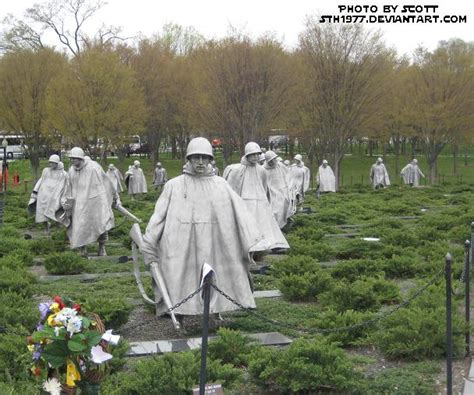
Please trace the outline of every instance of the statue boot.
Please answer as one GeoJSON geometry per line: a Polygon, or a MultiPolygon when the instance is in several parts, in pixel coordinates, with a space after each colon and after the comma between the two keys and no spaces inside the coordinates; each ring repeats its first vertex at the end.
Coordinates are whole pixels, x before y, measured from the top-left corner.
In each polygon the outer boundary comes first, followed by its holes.
{"type": "Polygon", "coordinates": [[[105,242],[99,242],[98,256],[107,256],[106,250],[105,247],[105,242]]]}
{"type": "Polygon", "coordinates": [[[79,247],[79,252],[81,256],[86,258],[88,257],[87,246],[81,246],[83,247],[79,247]]]}

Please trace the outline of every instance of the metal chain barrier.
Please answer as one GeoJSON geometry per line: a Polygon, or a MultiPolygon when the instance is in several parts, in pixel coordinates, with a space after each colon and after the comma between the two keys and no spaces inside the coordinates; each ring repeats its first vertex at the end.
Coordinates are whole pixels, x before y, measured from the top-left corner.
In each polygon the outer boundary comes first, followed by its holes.
{"type": "MultiPolygon", "coordinates": [[[[203,289],[204,285],[201,285],[201,286],[187,296],[182,300],[166,310],[162,313],[165,314],[169,313],[173,311],[179,307],[184,304],[192,298],[197,294],[203,289]]],[[[128,330],[134,330],[138,328],[147,324],[147,322],[141,322],[126,328],[128,330]]],[[[120,332],[119,330],[118,333],[120,332]]]]}
{"type": "Polygon", "coordinates": [[[210,285],[224,297],[243,310],[262,320],[278,326],[294,330],[305,333],[332,333],[344,331],[348,331],[370,325],[387,317],[399,310],[407,306],[415,299],[423,293],[427,288],[435,283],[444,273],[444,268],[430,280],[430,281],[417,291],[408,299],[389,311],[379,315],[369,320],[356,324],[344,327],[332,328],[325,329],[321,328],[301,328],[294,325],[279,322],[259,314],[253,309],[244,306],[213,284],[210,285]]]}

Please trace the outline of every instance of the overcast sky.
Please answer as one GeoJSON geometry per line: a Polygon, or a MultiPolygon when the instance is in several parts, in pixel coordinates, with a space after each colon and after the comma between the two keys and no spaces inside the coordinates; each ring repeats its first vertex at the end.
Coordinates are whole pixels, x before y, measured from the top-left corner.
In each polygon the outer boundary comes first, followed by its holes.
{"type": "MultiPolygon", "coordinates": [[[[419,0],[415,1],[385,0],[360,1],[348,0],[336,1],[332,0],[160,0],[109,0],[107,5],[87,24],[86,32],[91,33],[102,24],[122,26],[125,35],[134,36],[140,31],[145,37],[160,31],[164,24],[172,22],[185,26],[192,26],[207,38],[218,38],[226,35],[230,26],[243,30],[255,37],[267,32],[272,32],[283,41],[288,48],[296,46],[298,35],[304,28],[306,15],[321,15],[346,16],[348,12],[340,12],[338,5],[371,5],[377,8],[376,12],[351,12],[352,15],[380,16],[385,15],[401,16],[403,5],[435,5],[436,9],[411,14],[424,16],[433,15],[445,16],[450,15],[466,17],[468,23],[365,23],[368,28],[382,30],[387,44],[396,48],[399,54],[410,53],[420,44],[433,50],[439,41],[455,37],[468,41],[474,41],[474,0],[419,0]],[[395,12],[383,13],[383,5],[399,6],[395,12]]],[[[29,0],[1,0],[0,14],[2,18],[9,13],[21,18],[24,10],[39,1],[29,0]]]]}

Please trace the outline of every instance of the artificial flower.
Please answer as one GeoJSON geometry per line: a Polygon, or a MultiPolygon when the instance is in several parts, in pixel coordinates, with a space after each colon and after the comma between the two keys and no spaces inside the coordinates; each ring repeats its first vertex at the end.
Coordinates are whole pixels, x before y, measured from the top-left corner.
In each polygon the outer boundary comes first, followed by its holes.
{"type": "Polygon", "coordinates": [[[51,327],[58,325],[58,324],[55,320],[55,318],[57,314],[55,313],[56,314],[52,314],[48,316],[47,321],[48,325],[51,327]]]}
{"type": "Polygon", "coordinates": [[[50,310],[50,307],[51,303],[39,303],[38,306],[38,308],[40,312],[40,320],[43,321],[45,320],[50,310]]]}
{"type": "Polygon", "coordinates": [[[35,361],[39,361],[41,357],[41,352],[39,351],[34,351],[33,354],[32,359],[35,361]]]}
{"type": "Polygon", "coordinates": [[[44,390],[52,395],[60,395],[61,391],[61,385],[59,381],[55,378],[53,376],[53,378],[46,380],[43,384],[43,388],[44,390]]]}
{"type": "Polygon", "coordinates": [[[55,296],[54,299],[55,302],[58,303],[58,304],[61,309],[65,307],[65,305],[60,296],[55,296]]]}
{"type": "Polygon", "coordinates": [[[77,316],[77,311],[73,309],[66,307],[64,308],[58,312],[55,318],[55,321],[60,322],[62,325],[67,326],[68,321],[73,318],[77,316]]]}
{"type": "Polygon", "coordinates": [[[112,355],[106,352],[104,352],[103,348],[99,345],[97,345],[92,347],[91,352],[92,362],[97,363],[95,364],[100,364],[108,360],[112,359],[112,355]]]}
{"type": "Polygon", "coordinates": [[[79,381],[81,380],[81,376],[75,365],[73,361],[69,360],[68,360],[67,364],[66,377],[66,384],[71,387],[72,387],[76,386],[75,381],[79,381]]]}
{"type": "Polygon", "coordinates": [[[75,333],[77,333],[81,331],[82,326],[82,322],[81,318],[77,317],[73,317],[68,320],[66,328],[67,331],[70,335],[71,336],[75,333]]]}
{"type": "Polygon", "coordinates": [[[50,306],[50,310],[54,312],[55,313],[59,312],[60,310],[60,305],[57,303],[52,303],[50,306]]]}
{"type": "Polygon", "coordinates": [[[41,374],[41,368],[35,366],[31,368],[31,370],[34,376],[40,376],[41,374]]]}
{"type": "Polygon", "coordinates": [[[103,334],[102,339],[111,344],[115,346],[116,345],[118,344],[120,337],[120,335],[113,335],[112,333],[112,329],[111,329],[109,330],[108,330],[103,334]]]}
{"type": "Polygon", "coordinates": [[[28,350],[31,352],[33,352],[35,348],[36,347],[32,344],[28,344],[30,345],[27,345],[28,350]]]}
{"type": "Polygon", "coordinates": [[[79,305],[80,304],[74,303],[72,308],[78,312],[78,313],[81,312],[81,306],[79,305]]]}

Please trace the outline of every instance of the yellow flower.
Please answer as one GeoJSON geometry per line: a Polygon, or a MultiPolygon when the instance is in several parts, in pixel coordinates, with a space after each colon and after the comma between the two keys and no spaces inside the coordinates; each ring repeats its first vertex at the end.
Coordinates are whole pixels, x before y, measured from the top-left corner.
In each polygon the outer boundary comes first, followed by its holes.
{"type": "Polygon", "coordinates": [[[48,316],[47,321],[48,325],[51,327],[57,325],[58,325],[55,320],[55,318],[57,314],[57,313],[53,314],[52,314],[48,316]]]}
{"type": "Polygon", "coordinates": [[[78,371],[74,362],[68,359],[67,362],[67,370],[66,377],[67,385],[72,387],[76,386],[75,381],[80,381],[81,377],[79,371],[78,371]]]}
{"type": "Polygon", "coordinates": [[[31,345],[27,345],[28,350],[31,352],[33,352],[35,348],[35,347],[32,343],[31,345]]]}
{"type": "Polygon", "coordinates": [[[60,307],[58,303],[55,302],[51,304],[50,309],[52,311],[55,313],[59,312],[60,311],[60,307]]]}

